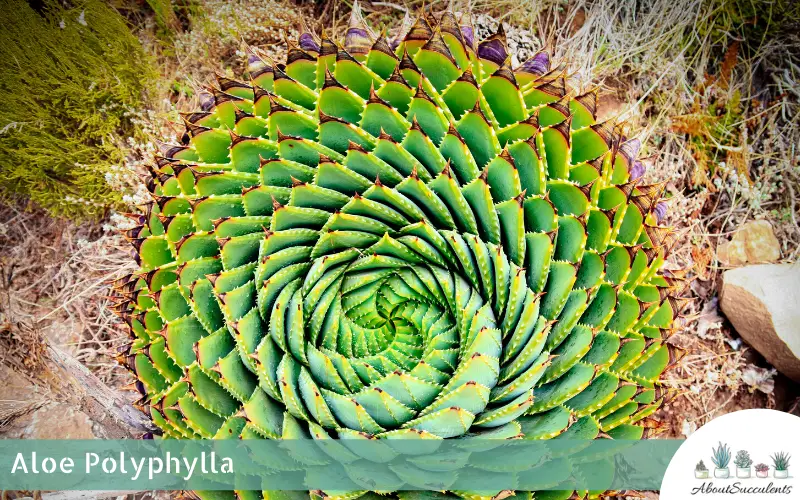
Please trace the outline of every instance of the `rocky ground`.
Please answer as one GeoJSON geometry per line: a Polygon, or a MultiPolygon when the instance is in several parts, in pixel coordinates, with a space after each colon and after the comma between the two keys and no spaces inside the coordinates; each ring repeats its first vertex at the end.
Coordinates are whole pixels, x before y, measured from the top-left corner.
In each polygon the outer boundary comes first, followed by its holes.
{"type": "Polygon", "coordinates": [[[68,403],[49,402],[45,394],[41,394],[37,387],[26,380],[22,376],[6,367],[0,365],[0,377],[4,382],[0,392],[0,413],[4,422],[2,436],[7,439],[95,439],[94,424],[88,415],[68,403]]]}
{"type": "MultiPolygon", "coordinates": [[[[786,305],[792,296],[775,297],[764,284],[767,271],[748,267],[757,263],[787,266],[796,259],[800,237],[794,198],[800,176],[797,153],[798,75],[795,69],[786,73],[768,70],[780,48],[771,42],[754,52],[733,53],[731,47],[745,40],[714,40],[699,48],[684,41],[685,32],[708,38],[708,16],[726,16],[691,0],[661,2],[636,17],[623,8],[624,1],[570,2],[560,9],[545,1],[537,16],[521,12],[501,1],[476,3],[478,33],[485,36],[503,22],[518,60],[545,45],[572,62],[577,76],[600,83],[603,97],[600,115],[625,117],[633,128],[640,128],[649,163],[648,181],[665,181],[671,197],[667,222],[681,230],[681,246],[667,265],[691,268],[693,302],[687,327],[672,340],[688,352],[666,381],[685,393],[659,414],[668,427],[667,437],[683,437],[720,414],[747,408],[773,408],[800,414],[799,359],[800,353],[797,308],[786,305]],[[735,105],[738,110],[722,136],[709,129],[721,112],[725,117],[735,105]]],[[[114,348],[123,341],[121,327],[107,309],[108,282],[132,267],[127,245],[114,231],[122,218],[112,214],[100,224],[77,224],[49,219],[40,212],[19,206],[0,208],[0,381],[0,436],[8,438],[88,438],[99,435],[97,423],[68,402],[53,400],[51,387],[36,376],[37,350],[45,342],[62,347],[112,387],[121,388],[131,381],[113,359],[114,348]]],[[[130,160],[110,182],[134,204],[144,196],[136,177],[155,148],[155,138],[173,137],[182,131],[177,111],[191,109],[198,95],[192,90],[212,81],[214,71],[234,76],[243,70],[242,40],[262,47],[280,60],[282,30],[294,31],[302,18],[314,19],[310,8],[289,3],[206,0],[186,31],[174,34],[166,51],[152,20],[139,25],[138,36],[159,63],[164,79],[148,108],[134,112],[154,141],[126,143],[130,160]]],[[[396,26],[410,4],[369,3],[363,6],[368,21],[396,26]]],[[[336,29],[343,28],[348,8],[329,4],[321,12],[336,29]]],[[[797,294],[798,265],[779,268],[777,273],[797,294]]]]}

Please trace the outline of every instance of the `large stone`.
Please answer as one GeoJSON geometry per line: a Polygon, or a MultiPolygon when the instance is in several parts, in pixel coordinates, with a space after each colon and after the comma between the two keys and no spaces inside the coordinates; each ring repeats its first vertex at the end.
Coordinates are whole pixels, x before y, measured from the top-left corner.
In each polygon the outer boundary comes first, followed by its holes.
{"type": "Polygon", "coordinates": [[[769,264],[748,266],[726,271],[723,276],[722,288],[720,294],[720,308],[744,340],[759,352],[777,369],[794,380],[800,382],[800,264],[769,264]]]}
{"type": "Polygon", "coordinates": [[[780,246],[770,223],[764,220],[750,221],[737,230],[730,242],[720,243],[717,248],[717,257],[724,264],[730,266],[740,266],[748,263],[753,264],[774,262],[780,259],[780,246]]]}
{"type": "Polygon", "coordinates": [[[0,428],[0,439],[94,439],[93,423],[85,413],[65,403],[52,401],[52,394],[35,386],[12,370],[0,364],[0,419],[11,417],[0,428]]]}

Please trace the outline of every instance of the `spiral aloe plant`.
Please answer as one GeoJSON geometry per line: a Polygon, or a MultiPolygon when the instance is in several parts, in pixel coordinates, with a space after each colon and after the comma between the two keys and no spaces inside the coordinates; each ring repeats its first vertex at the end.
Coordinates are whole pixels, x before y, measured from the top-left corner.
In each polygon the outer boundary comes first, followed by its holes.
{"type": "Polygon", "coordinates": [[[556,437],[641,439],[659,430],[651,417],[669,394],[658,379],[680,353],[666,342],[682,306],[683,278],[659,271],[675,236],[656,219],[662,186],[640,183],[639,140],[626,138],[614,122],[596,123],[597,91],[580,92],[570,86],[562,67],[552,67],[548,55],[541,52],[512,70],[503,30],[476,45],[468,17],[446,12],[437,21],[424,16],[393,40],[373,33],[355,11],[343,44],[305,32],[289,49],[284,65],[251,53],[248,84],[221,77],[206,110],[186,115],[186,144],[164,147],[147,185],[155,200],[134,217],[139,226],[127,232],[141,269],[117,283],[119,315],[130,325],[133,340],[121,357],[136,376],[141,406],[166,437],[181,438],[457,438],[488,433],[495,438],[546,439],[556,437]]]}

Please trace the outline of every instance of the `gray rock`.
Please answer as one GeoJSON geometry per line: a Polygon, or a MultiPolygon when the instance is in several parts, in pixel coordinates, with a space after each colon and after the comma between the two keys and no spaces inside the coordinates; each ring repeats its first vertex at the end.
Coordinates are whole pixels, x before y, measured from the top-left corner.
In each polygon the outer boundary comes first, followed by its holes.
{"type": "Polygon", "coordinates": [[[766,360],[782,373],[794,380],[800,382],[800,263],[794,264],[769,264],[748,266],[726,271],[723,276],[723,281],[720,296],[720,308],[744,340],[764,356],[766,360]]]}

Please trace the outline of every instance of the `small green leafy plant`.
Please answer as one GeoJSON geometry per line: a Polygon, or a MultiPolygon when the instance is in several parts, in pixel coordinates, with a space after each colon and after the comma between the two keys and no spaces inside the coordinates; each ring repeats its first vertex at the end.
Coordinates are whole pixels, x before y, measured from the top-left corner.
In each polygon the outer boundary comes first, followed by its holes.
{"type": "Polygon", "coordinates": [[[752,464],[752,460],[750,456],[748,451],[744,450],[739,450],[736,455],[734,462],[737,467],[742,468],[749,468],[752,464]]]}
{"type": "Polygon", "coordinates": [[[709,472],[703,461],[701,459],[696,466],[694,476],[698,479],[705,479],[709,477],[709,472]]]}
{"type": "Polygon", "coordinates": [[[727,444],[723,444],[720,442],[717,448],[712,448],[712,461],[717,469],[723,469],[727,468],[730,462],[732,456],[731,451],[727,444]]]}
{"type": "Polygon", "coordinates": [[[790,457],[789,453],[783,452],[779,452],[771,456],[774,466],[775,471],[784,471],[788,470],[790,457]]]}

